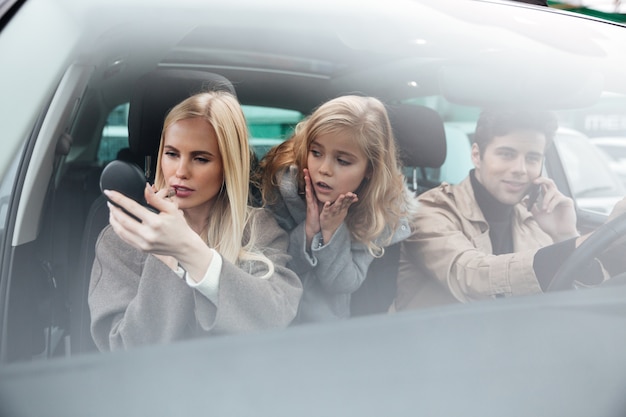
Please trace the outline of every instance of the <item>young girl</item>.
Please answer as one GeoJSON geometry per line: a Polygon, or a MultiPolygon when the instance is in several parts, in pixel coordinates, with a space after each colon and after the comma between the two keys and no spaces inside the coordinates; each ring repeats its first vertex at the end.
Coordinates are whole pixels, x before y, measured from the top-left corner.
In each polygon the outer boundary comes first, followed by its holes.
{"type": "Polygon", "coordinates": [[[165,119],[161,140],[154,187],[146,186],[145,195],[148,204],[159,210],[159,215],[117,192],[105,191],[106,197],[142,221],[137,221],[110,202],[110,225],[102,231],[97,243],[89,294],[93,338],[100,350],[112,350],[153,343],[160,343],[210,334],[230,333],[287,326],[295,316],[302,289],[297,276],[285,266],[289,259],[287,252],[288,236],[276,223],[271,214],[261,209],[252,209],[247,205],[249,185],[249,149],[245,120],[237,100],[227,92],[207,92],[190,97],[172,109],[165,119]]]}
{"type": "Polygon", "coordinates": [[[351,294],[357,290],[365,280],[368,268],[373,259],[383,255],[385,247],[407,238],[410,234],[408,219],[414,209],[414,201],[406,188],[397,158],[393,134],[385,107],[379,100],[371,97],[343,96],[322,104],[313,114],[298,125],[292,138],[271,150],[261,162],[260,181],[264,203],[272,210],[280,225],[291,233],[289,251],[292,256],[290,267],[300,276],[304,289],[296,322],[319,321],[349,317],[351,294]]]}

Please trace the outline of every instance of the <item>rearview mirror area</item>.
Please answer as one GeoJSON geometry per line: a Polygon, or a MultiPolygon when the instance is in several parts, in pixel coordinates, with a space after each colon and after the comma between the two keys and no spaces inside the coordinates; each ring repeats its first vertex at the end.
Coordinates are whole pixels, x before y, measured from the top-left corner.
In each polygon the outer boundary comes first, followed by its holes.
{"type": "Polygon", "coordinates": [[[500,59],[483,62],[479,65],[462,63],[443,66],[438,74],[443,96],[452,102],[464,105],[499,106],[526,106],[530,108],[563,109],[585,107],[592,105],[600,98],[604,87],[604,77],[602,73],[582,65],[536,66],[519,60],[500,57],[500,59]]]}

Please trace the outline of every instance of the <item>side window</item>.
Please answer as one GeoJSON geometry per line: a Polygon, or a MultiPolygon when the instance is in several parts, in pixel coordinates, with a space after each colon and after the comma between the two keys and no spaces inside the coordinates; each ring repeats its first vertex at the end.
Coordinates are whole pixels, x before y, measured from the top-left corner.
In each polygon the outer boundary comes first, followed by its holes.
{"type": "Polygon", "coordinates": [[[305,117],[299,111],[258,106],[242,105],[242,107],[248,126],[250,137],[250,145],[258,159],[261,159],[269,149],[287,139],[292,134],[296,124],[305,117]]]}
{"type": "Polygon", "coordinates": [[[117,158],[119,152],[128,147],[128,112],[129,104],[125,103],[116,107],[108,116],[106,124],[103,129],[100,143],[98,151],[98,161],[103,165],[117,158]]]}

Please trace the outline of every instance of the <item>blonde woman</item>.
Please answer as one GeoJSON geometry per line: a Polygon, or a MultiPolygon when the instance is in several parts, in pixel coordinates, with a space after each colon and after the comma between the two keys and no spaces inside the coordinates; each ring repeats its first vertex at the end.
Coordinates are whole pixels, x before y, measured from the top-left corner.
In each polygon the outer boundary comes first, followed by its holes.
{"type": "Polygon", "coordinates": [[[154,187],[146,186],[145,199],[160,212],[155,213],[117,192],[106,189],[106,196],[121,208],[109,203],[111,225],[104,229],[98,240],[90,284],[89,303],[92,319],[92,336],[100,350],[124,349],[139,345],[167,342],[205,335],[252,331],[260,329],[286,327],[295,316],[302,289],[297,276],[286,268],[288,237],[268,212],[248,207],[250,161],[246,124],[239,102],[227,92],[204,92],[186,99],[171,110],[165,120],[161,139],[154,187]],[[137,221],[124,212],[122,208],[142,221],[137,221]]]}
{"type": "Polygon", "coordinates": [[[409,221],[414,210],[414,201],[407,189],[399,166],[393,134],[385,107],[380,101],[371,97],[343,96],[324,103],[298,125],[292,138],[270,151],[261,162],[260,182],[264,201],[267,207],[272,210],[280,225],[290,232],[291,267],[301,277],[304,290],[297,319],[298,323],[350,317],[350,295],[357,290],[366,278],[368,268],[374,258],[383,256],[385,247],[410,237],[409,221]]]}

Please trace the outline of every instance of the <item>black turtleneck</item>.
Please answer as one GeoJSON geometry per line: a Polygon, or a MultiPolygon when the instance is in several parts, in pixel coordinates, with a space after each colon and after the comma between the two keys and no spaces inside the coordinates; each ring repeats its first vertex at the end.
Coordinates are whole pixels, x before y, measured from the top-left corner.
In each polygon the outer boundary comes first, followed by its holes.
{"type": "Polygon", "coordinates": [[[482,212],[489,226],[489,233],[494,255],[511,253],[514,252],[512,230],[512,221],[513,205],[504,204],[499,201],[476,179],[474,170],[470,170],[470,180],[473,188],[476,201],[482,212]]]}

